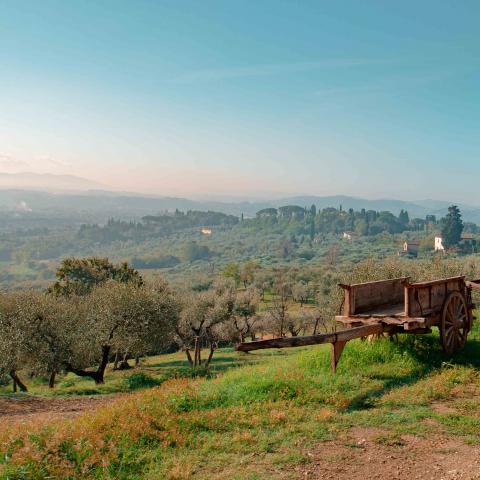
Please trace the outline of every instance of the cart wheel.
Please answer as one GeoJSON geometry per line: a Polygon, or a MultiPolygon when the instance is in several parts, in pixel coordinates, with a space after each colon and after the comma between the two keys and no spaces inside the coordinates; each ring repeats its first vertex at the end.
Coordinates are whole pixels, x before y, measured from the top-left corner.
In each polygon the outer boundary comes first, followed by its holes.
{"type": "Polygon", "coordinates": [[[464,346],[465,344],[470,327],[469,311],[464,297],[459,291],[454,291],[448,295],[443,307],[442,316],[440,326],[440,334],[442,346],[445,353],[452,354],[455,350],[464,346]]]}

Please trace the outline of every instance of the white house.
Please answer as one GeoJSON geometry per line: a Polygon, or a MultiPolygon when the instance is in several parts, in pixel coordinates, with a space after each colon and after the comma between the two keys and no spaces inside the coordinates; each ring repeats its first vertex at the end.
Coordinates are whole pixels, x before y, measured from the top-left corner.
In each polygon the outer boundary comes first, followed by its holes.
{"type": "Polygon", "coordinates": [[[347,231],[343,233],[343,238],[345,239],[352,240],[355,236],[356,238],[356,233],[351,231],[347,231]]]}
{"type": "Polygon", "coordinates": [[[443,245],[443,238],[441,237],[435,237],[434,249],[436,252],[439,251],[445,252],[445,249],[443,245]]]}

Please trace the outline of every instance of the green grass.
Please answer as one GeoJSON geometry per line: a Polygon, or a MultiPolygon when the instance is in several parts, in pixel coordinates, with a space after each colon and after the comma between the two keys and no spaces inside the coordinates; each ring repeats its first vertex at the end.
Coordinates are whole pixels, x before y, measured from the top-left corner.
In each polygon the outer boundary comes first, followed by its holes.
{"type": "MultiPolygon", "coordinates": [[[[30,380],[25,372],[21,372],[22,379],[27,383],[29,394],[47,396],[64,396],[108,394],[126,392],[132,390],[129,386],[129,378],[134,375],[145,375],[151,379],[150,385],[137,388],[147,388],[155,385],[159,385],[170,378],[187,378],[195,376],[183,352],[149,357],[142,359],[140,366],[130,370],[118,371],[113,371],[111,363],[107,368],[104,384],[96,385],[89,377],[79,377],[71,373],[57,376],[55,389],[48,389],[48,377],[35,377],[30,380]]],[[[216,352],[208,372],[200,371],[196,374],[214,377],[229,369],[257,362],[276,354],[269,351],[257,356],[236,353],[233,348],[224,348],[216,352]]],[[[12,396],[12,384],[0,386],[0,398],[5,395],[12,396]]],[[[206,350],[203,355],[209,355],[206,350]]]]}
{"type": "MultiPolygon", "coordinates": [[[[334,438],[345,433],[353,426],[376,427],[386,431],[375,440],[391,447],[403,444],[402,434],[426,435],[435,431],[462,436],[470,443],[480,443],[479,417],[476,412],[465,407],[462,414],[439,414],[430,406],[433,401],[454,402],[467,394],[462,388],[473,386],[480,390],[480,383],[478,374],[480,346],[477,333],[465,350],[447,362],[439,349],[437,336],[401,338],[399,342],[384,340],[371,344],[359,341],[351,342],[345,350],[337,375],[329,373],[329,351],[324,347],[312,347],[257,365],[230,371],[217,380],[202,383],[191,395],[178,395],[171,398],[171,409],[178,414],[186,415],[190,420],[184,424],[190,435],[193,431],[202,437],[202,449],[177,449],[161,472],[168,477],[170,462],[179,458],[194,466],[198,478],[222,477],[222,472],[232,472],[240,478],[249,478],[249,467],[242,475],[237,472],[244,469],[242,462],[253,449],[268,466],[278,472],[281,466],[309,462],[298,447],[307,448],[320,441],[334,438]],[[246,445],[228,439],[249,432],[246,445]],[[229,424],[224,421],[229,418],[228,412],[234,412],[234,421],[229,424]],[[212,421],[210,412],[215,412],[222,420],[212,421]],[[438,421],[437,426],[424,422],[428,418],[438,421]]],[[[263,473],[257,478],[268,478],[268,473],[263,473]]]]}
{"type": "MultiPolygon", "coordinates": [[[[397,340],[383,339],[374,343],[355,341],[347,343],[336,376],[329,371],[329,351],[327,345],[240,355],[230,350],[218,352],[211,378],[169,380],[157,388],[145,390],[126,403],[95,414],[88,420],[78,420],[53,427],[57,433],[52,436],[41,428],[38,437],[12,432],[4,443],[13,451],[23,444],[27,448],[5,461],[4,478],[41,478],[56,474],[59,478],[132,479],[247,479],[294,478],[292,467],[310,462],[306,451],[323,441],[337,438],[348,443],[348,432],[351,427],[374,427],[380,431],[375,440],[378,444],[393,448],[403,446],[405,434],[428,435],[439,433],[457,436],[469,443],[480,444],[480,417],[478,406],[480,395],[480,333],[477,326],[463,351],[450,358],[444,357],[439,346],[438,335],[418,336],[402,336],[397,340]],[[99,448],[103,448],[101,459],[95,456],[99,448]],[[439,404],[449,408],[438,409],[439,404]]],[[[160,376],[174,376],[186,366],[180,354],[150,358],[140,371],[115,372],[105,386],[128,385],[128,376],[141,374],[140,387],[160,376]]],[[[60,386],[61,392],[68,393],[74,386],[60,386]]]]}

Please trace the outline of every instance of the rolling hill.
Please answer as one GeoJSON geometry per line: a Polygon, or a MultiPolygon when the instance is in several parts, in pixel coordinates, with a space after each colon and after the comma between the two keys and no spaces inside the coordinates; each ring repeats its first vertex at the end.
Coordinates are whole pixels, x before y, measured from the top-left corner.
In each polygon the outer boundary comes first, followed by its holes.
{"type": "MultiPolygon", "coordinates": [[[[430,200],[408,201],[392,199],[365,199],[341,195],[335,196],[294,196],[273,200],[247,201],[195,200],[179,197],[108,191],[103,186],[80,177],[68,176],[21,174],[14,176],[7,174],[0,174],[0,211],[19,211],[19,205],[28,205],[28,212],[45,214],[56,212],[63,214],[86,212],[96,217],[101,221],[113,216],[117,218],[136,218],[165,211],[182,210],[210,210],[239,216],[243,213],[246,217],[251,217],[261,209],[269,207],[279,207],[285,205],[297,205],[308,208],[313,204],[319,209],[330,207],[338,208],[341,204],[343,209],[389,211],[397,215],[402,209],[408,211],[411,218],[416,217],[424,218],[428,214],[434,214],[440,217],[446,214],[448,206],[455,202],[430,200]],[[9,182],[13,183],[19,180],[15,188],[8,186],[9,182]],[[24,181],[26,186],[22,187],[20,181],[24,181]]],[[[458,204],[461,210],[465,221],[480,223],[480,207],[458,204]]]]}

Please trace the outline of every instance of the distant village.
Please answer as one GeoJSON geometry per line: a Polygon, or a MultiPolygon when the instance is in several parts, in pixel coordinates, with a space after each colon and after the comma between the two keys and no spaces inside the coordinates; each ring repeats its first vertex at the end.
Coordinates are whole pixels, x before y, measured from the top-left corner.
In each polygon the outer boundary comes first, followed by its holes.
{"type": "MultiPolygon", "coordinates": [[[[477,253],[477,240],[474,234],[466,233],[461,235],[460,241],[454,248],[450,248],[447,250],[454,252],[468,254],[473,253],[477,253]]],[[[405,240],[402,245],[402,249],[398,253],[399,256],[416,256],[420,253],[421,240],[405,240]]],[[[439,235],[440,236],[435,236],[432,241],[430,251],[445,253],[447,249],[445,247],[443,237],[439,235]]],[[[359,237],[357,233],[350,231],[346,231],[342,234],[343,239],[352,241],[359,237]]]]}
{"type": "MultiPolygon", "coordinates": [[[[438,220],[434,214],[427,215],[425,219],[419,218],[410,219],[407,211],[402,210],[398,216],[386,211],[378,212],[371,210],[354,211],[353,209],[345,210],[341,206],[337,208],[325,208],[318,211],[314,204],[310,208],[293,205],[288,205],[277,208],[266,208],[257,212],[255,218],[239,218],[240,224],[246,223],[250,226],[256,226],[262,228],[269,225],[284,225],[287,230],[294,224],[299,226],[299,232],[303,232],[309,235],[312,243],[319,243],[325,234],[340,235],[343,240],[348,241],[384,233],[393,234],[400,234],[405,233],[406,238],[400,244],[397,256],[416,257],[421,253],[435,252],[440,253],[469,254],[477,252],[477,238],[478,226],[470,222],[462,222],[460,210],[455,206],[450,207],[446,216],[438,220]]],[[[199,230],[202,235],[209,236],[213,234],[214,230],[211,225],[204,225],[199,230]]]]}

